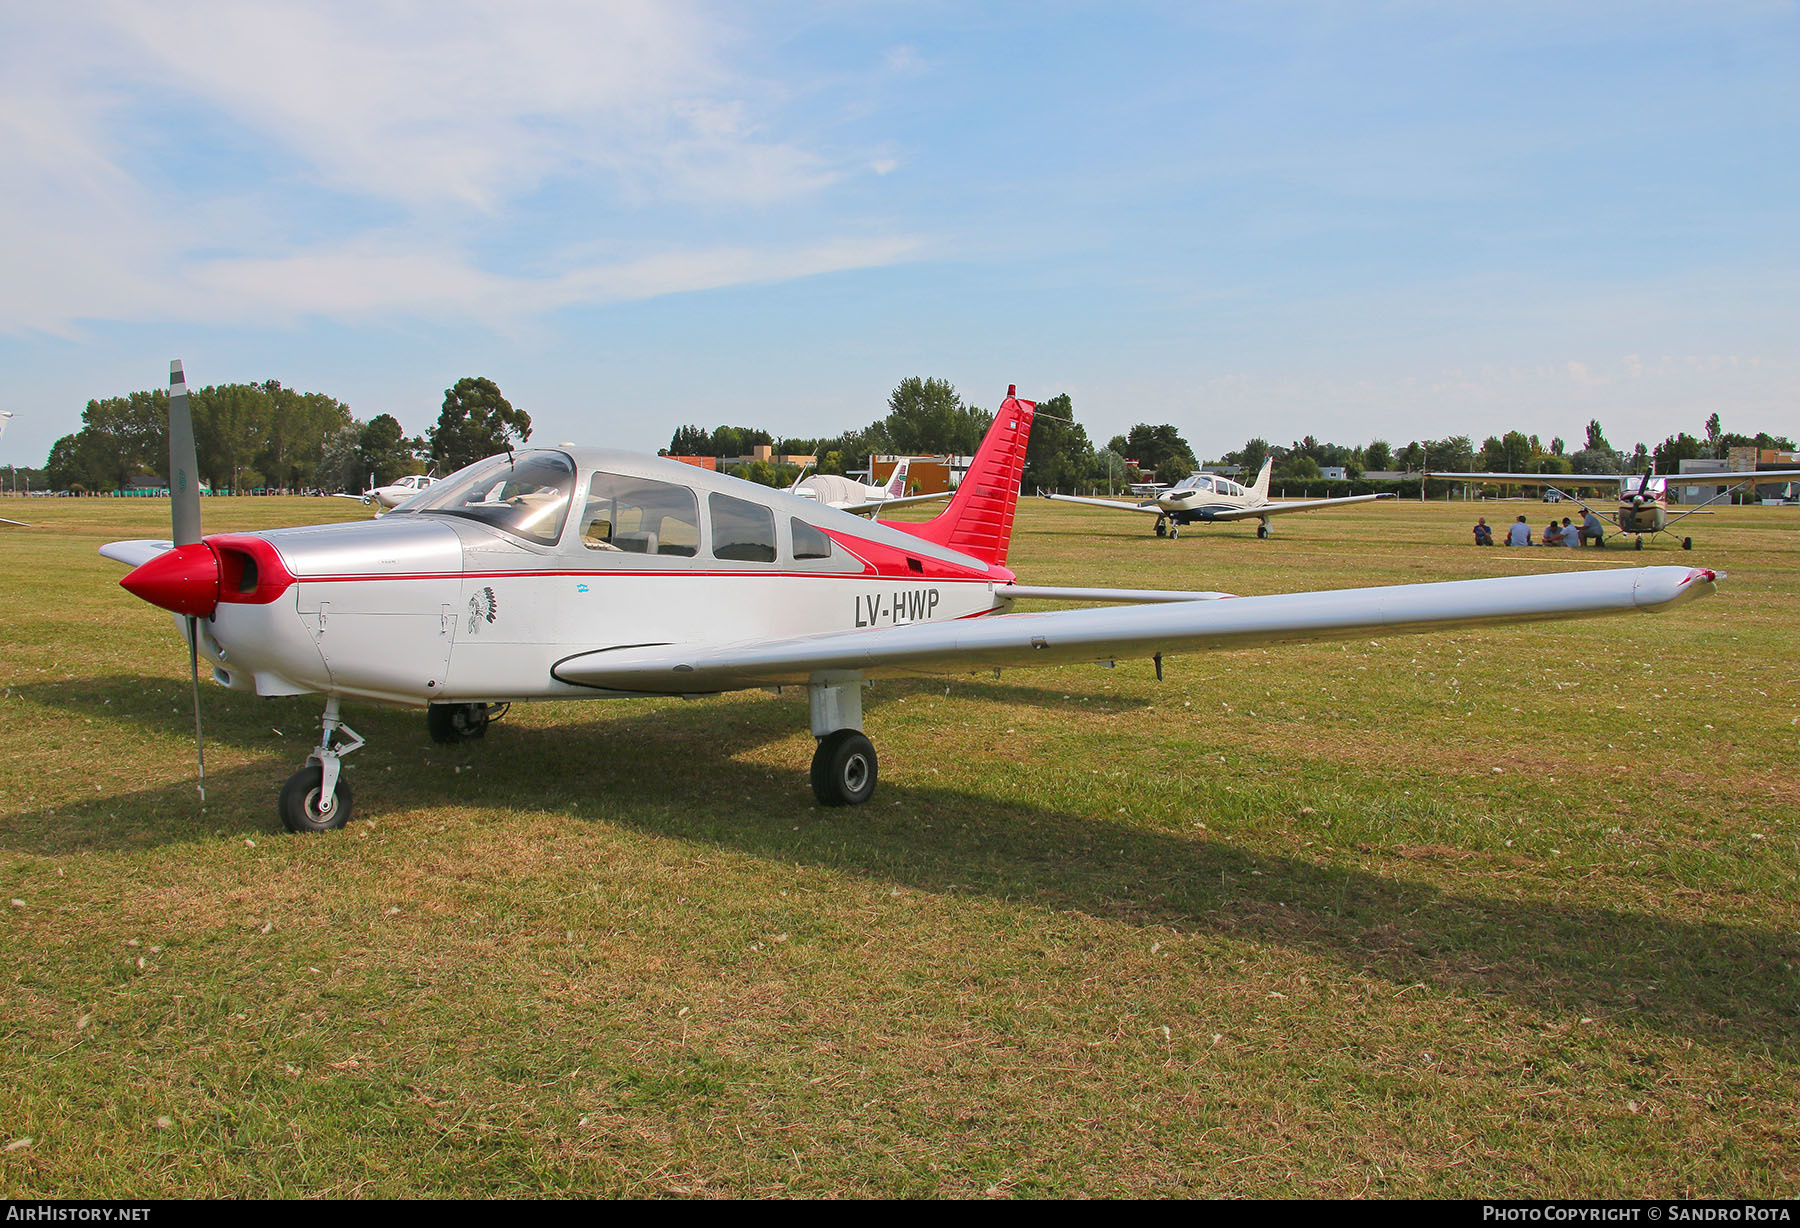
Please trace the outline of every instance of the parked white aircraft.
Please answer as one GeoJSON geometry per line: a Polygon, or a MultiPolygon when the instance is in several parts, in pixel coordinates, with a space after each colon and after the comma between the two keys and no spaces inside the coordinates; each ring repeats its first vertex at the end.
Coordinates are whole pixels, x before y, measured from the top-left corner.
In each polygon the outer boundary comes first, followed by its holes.
{"type": "Polygon", "coordinates": [[[1172,487],[1163,488],[1139,503],[1072,495],[1042,494],[1045,499],[1083,504],[1156,516],[1155,535],[1177,538],[1181,526],[1196,522],[1207,523],[1258,519],[1257,537],[1265,539],[1270,536],[1269,518],[1276,515],[1310,511],[1395,497],[1389,493],[1306,500],[1271,500],[1268,495],[1273,463],[1273,458],[1265,460],[1255,484],[1247,488],[1223,476],[1196,473],[1172,487]]]}
{"type": "MultiPolygon", "coordinates": [[[[0,411],[0,436],[3,436],[5,427],[14,416],[12,412],[0,411]]],[[[29,523],[0,517],[0,523],[10,524],[21,527],[30,527],[29,523]]]]}
{"type": "Polygon", "coordinates": [[[1025,587],[1005,565],[1034,405],[1008,392],[968,474],[942,514],[922,524],[884,524],[674,461],[595,448],[551,447],[491,457],[448,477],[381,520],[202,537],[185,381],[173,364],[170,426],[173,540],[111,542],[100,553],[135,567],[120,583],[136,596],[175,613],[190,643],[198,740],[200,658],[218,684],[259,695],[324,694],[321,740],[280,794],[280,817],[295,832],[340,828],[353,811],[340,760],[364,743],[341,719],[345,699],[427,706],[429,732],[443,742],[480,736],[499,705],[525,700],[709,694],[751,688],[805,687],[815,738],[811,785],[823,805],[866,802],[877,786],[877,755],[863,728],[861,690],[865,678],[1152,657],[1209,649],[1662,609],[1714,590],[1714,572],[1684,567],[1634,568],[1220,600],[1226,594],[1025,587]],[[1019,598],[1133,603],[1109,608],[1011,614],[1019,598]]]}
{"type": "MultiPolygon", "coordinates": [[[[1612,536],[1634,535],[1636,549],[1642,549],[1644,536],[1673,531],[1668,526],[1708,507],[1747,485],[1774,484],[1800,477],[1800,470],[1763,470],[1661,475],[1651,474],[1578,474],[1560,475],[1450,472],[1432,471],[1427,477],[1478,482],[1539,486],[1592,512],[1617,531],[1612,536]],[[1668,502],[1668,485],[1719,485],[1724,488],[1710,500],[1671,514],[1668,502]],[[1610,483],[1618,486],[1617,506],[1614,510],[1596,509],[1570,491],[1575,484],[1602,485],[1610,483]]],[[[1683,550],[1692,549],[1692,537],[1680,538],[1683,550]]],[[[1595,544],[1605,545],[1605,537],[1595,544]]]]}
{"type": "Polygon", "coordinates": [[[901,505],[950,498],[950,492],[910,496],[905,495],[907,477],[911,458],[902,458],[883,485],[866,485],[847,477],[825,474],[802,475],[790,488],[790,492],[799,498],[811,500],[832,508],[859,514],[872,513],[901,505]]]}
{"type": "Polygon", "coordinates": [[[371,475],[370,488],[360,495],[346,494],[337,494],[332,497],[357,499],[366,504],[374,503],[383,511],[391,509],[431,486],[436,479],[432,475],[406,475],[390,485],[376,486],[371,475]]]}

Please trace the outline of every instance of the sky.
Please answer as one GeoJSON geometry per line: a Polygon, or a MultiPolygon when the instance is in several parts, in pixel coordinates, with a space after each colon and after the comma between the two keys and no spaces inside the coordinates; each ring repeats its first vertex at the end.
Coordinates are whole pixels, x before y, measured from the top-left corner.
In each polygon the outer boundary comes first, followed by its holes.
{"type": "Polygon", "coordinates": [[[1393,442],[1518,430],[1575,441],[1596,417],[1615,446],[1655,442],[1718,411],[1727,430],[1800,431],[1800,7],[1766,2],[1088,4],[555,2],[67,2],[11,8],[0,58],[0,360],[6,369],[0,463],[39,464],[91,399],[159,386],[176,356],[197,385],[274,379],[425,432],[457,378],[486,375],[534,419],[533,443],[579,442],[654,451],[683,423],[757,425],[786,436],[832,435],[882,416],[889,391],[908,375],[948,378],[973,405],[1066,393],[1097,443],[1140,422],[1177,424],[1203,461],[1261,438],[1393,442]]]}

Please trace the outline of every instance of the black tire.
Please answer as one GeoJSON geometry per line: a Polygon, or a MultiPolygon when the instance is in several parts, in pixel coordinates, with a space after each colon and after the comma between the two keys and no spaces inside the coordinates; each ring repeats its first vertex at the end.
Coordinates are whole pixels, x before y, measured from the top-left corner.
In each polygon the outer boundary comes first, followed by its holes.
{"type": "Polygon", "coordinates": [[[1268,525],[1264,524],[1260,524],[1257,529],[1257,538],[1267,540],[1270,536],[1270,530],[1268,525]]]}
{"type": "Polygon", "coordinates": [[[1168,536],[1170,540],[1176,540],[1179,536],[1179,524],[1171,524],[1169,529],[1168,536]]]}
{"type": "Polygon", "coordinates": [[[490,718],[487,704],[435,704],[428,707],[427,714],[428,731],[433,741],[442,744],[451,744],[483,737],[490,718]]]}
{"type": "Polygon", "coordinates": [[[1159,517],[1155,526],[1155,534],[1160,538],[1168,535],[1168,525],[1164,518],[1159,517]]]}
{"type": "Polygon", "coordinates": [[[1692,537],[1684,537],[1682,541],[1682,549],[1685,551],[1690,551],[1692,547],[1692,537]]]}
{"type": "Polygon", "coordinates": [[[322,766],[310,764],[289,779],[280,794],[279,807],[282,822],[289,831],[299,834],[320,833],[341,828],[351,819],[353,812],[353,796],[350,787],[340,774],[336,785],[333,806],[329,815],[321,814],[319,805],[323,775],[322,766]]]}
{"type": "Polygon", "coordinates": [[[1643,540],[1641,536],[1635,538],[1635,549],[1641,550],[1643,547],[1643,540]]]}
{"type": "Polygon", "coordinates": [[[856,805],[867,801],[875,791],[878,773],[877,757],[871,741],[860,732],[853,730],[838,730],[819,739],[811,767],[811,784],[816,797],[822,806],[856,805]]]}

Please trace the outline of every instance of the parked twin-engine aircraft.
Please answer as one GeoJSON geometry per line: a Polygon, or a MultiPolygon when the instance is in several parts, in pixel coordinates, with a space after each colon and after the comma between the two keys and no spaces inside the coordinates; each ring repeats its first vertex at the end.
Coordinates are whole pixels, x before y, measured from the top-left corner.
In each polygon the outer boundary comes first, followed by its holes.
{"type": "Polygon", "coordinates": [[[790,489],[790,493],[835,509],[861,514],[875,513],[892,507],[921,502],[942,500],[950,497],[950,491],[911,496],[905,494],[907,477],[911,458],[902,458],[883,485],[866,485],[847,477],[825,474],[802,475],[790,489]]]}
{"type": "Polygon", "coordinates": [[[1269,518],[1276,515],[1309,511],[1394,497],[1389,493],[1307,500],[1273,501],[1268,494],[1274,458],[1265,461],[1256,482],[1250,488],[1218,475],[1195,473],[1172,487],[1162,488],[1140,503],[1129,503],[1116,500],[1057,494],[1042,494],[1043,498],[1156,516],[1155,534],[1176,539],[1181,526],[1197,522],[1206,523],[1258,519],[1257,537],[1265,539],[1270,536],[1269,518]]]}
{"type": "Polygon", "coordinates": [[[447,477],[380,520],[202,537],[185,381],[173,364],[170,426],[174,540],[114,542],[100,552],[136,568],[120,582],[135,595],[176,614],[189,639],[198,713],[198,667],[203,656],[218,684],[262,695],[324,694],[321,740],[280,794],[280,817],[295,832],[340,828],[353,811],[340,760],[364,743],[341,719],[346,699],[426,706],[430,735],[443,742],[480,736],[499,705],[525,700],[710,694],[761,687],[805,687],[815,738],[811,785],[823,805],[866,802],[877,786],[877,754],[863,730],[861,691],[865,678],[1150,657],[1209,649],[1661,609],[1714,589],[1714,572],[1680,567],[1626,569],[1227,599],[1221,594],[1021,586],[1006,562],[1034,405],[1009,392],[950,506],[926,523],[881,523],[673,461],[595,448],[538,449],[489,458],[447,477]],[[1131,604],[1098,609],[1009,613],[1020,598],[1131,604]]]}
{"type": "MultiPolygon", "coordinates": [[[[1573,474],[1561,475],[1453,472],[1432,471],[1426,476],[1439,479],[1540,486],[1590,511],[1615,529],[1614,537],[1634,535],[1636,548],[1642,549],[1644,535],[1675,534],[1668,526],[1717,502],[1745,486],[1780,482],[1800,477],[1800,470],[1769,470],[1657,475],[1648,471],[1641,474],[1573,474]],[[1723,487],[1712,499],[1671,514],[1668,502],[1668,485],[1719,485],[1723,487]],[[1617,507],[1612,510],[1596,509],[1570,491],[1575,485],[1604,485],[1610,483],[1618,487],[1617,507]]],[[[1692,548],[1692,537],[1680,538],[1683,550],[1692,548]]]]}
{"type": "Polygon", "coordinates": [[[382,512],[391,509],[431,486],[436,479],[432,475],[415,475],[404,476],[392,484],[376,486],[371,475],[370,488],[360,495],[348,494],[338,494],[334,497],[360,500],[364,504],[375,503],[382,512]]]}

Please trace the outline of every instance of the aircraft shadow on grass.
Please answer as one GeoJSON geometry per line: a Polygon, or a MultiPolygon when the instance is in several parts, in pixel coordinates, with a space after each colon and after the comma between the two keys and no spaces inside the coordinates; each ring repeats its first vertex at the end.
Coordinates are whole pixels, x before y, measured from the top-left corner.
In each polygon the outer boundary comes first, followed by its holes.
{"type": "MultiPolygon", "coordinates": [[[[1588,904],[1468,893],[1233,846],[1213,839],[1130,827],[1107,817],[890,780],[885,805],[838,811],[815,807],[799,772],[784,775],[737,755],[788,738],[805,741],[789,704],[715,705],[701,702],[540,727],[496,725],[482,742],[430,748],[416,712],[367,710],[356,724],[388,731],[350,762],[362,814],[397,814],[443,807],[533,809],[567,823],[614,823],[657,836],[710,843],[774,861],[846,871],[924,891],[973,894],[1196,935],[1215,935],[1304,951],[1404,987],[1420,983],[1477,997],[1502,996],[1542,1010],[1624,1018],[1702,1043],[1750,1042],[1800,1060],[1800,1034],[1794,1027],[1800,938],[1776,929],[1676,919],[1588,904]],[[605,814],[575,813],[574,806],[599,801],[605,814]]],[[[45,856],[128,850],[280,830],[268,793],[269,765],[260,761],[213,773],[203,813],[189,780],[0,818],[0,847],[45,856]]],[[[115,716],[119,679],[41,688],[38,699],[115,716]]],[[[161,728],[177,687],[142,705],[161,728]]],[[[250,738],[247,716],[221,722],[250,738]]],[[[269,728],[267,707],[256,710],[256,729],[269,728]]]]}

